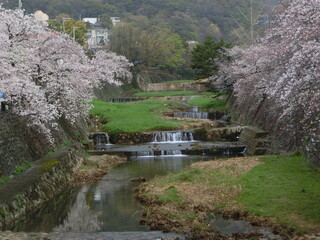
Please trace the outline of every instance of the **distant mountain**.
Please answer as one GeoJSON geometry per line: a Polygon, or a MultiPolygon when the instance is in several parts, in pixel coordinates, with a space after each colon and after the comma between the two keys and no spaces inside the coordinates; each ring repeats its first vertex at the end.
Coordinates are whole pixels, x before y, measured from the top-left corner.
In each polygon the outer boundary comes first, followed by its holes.
{"type": "MultiPolygon", "coordinates": [[[[86,17],[96,17],[102,14],[107,14],[110,16],[117,16],[122,18],[122,20],[128,21],[136,18],[131,17],[137,15],[146,17],[152,26],[159,26],[163,25],[170,26],[174,32],[188,40],[193,40],[200,41],[210,34],[232,40],[240,24],[246,25],[243,15],[248,15],[251,0],[157,0],[22,0],[23,6],[27,13],[32,13],[37,10],[41,10],[50,16],[50,18],[54,18],[58,15],[64,13],[71,15],[75,19],[86,17]],[[239,22],[236,24],[235,18],[239,22]]],[[[278,1],[276,0],[259,0],[259,2],[254,1],[254,10],[259,13],[264,5],[264,9],[259,15],[269,14],[278,1]]],[[[18,0],[0,0],[5,8],[16,8],[18,5],[18,0]]]]}

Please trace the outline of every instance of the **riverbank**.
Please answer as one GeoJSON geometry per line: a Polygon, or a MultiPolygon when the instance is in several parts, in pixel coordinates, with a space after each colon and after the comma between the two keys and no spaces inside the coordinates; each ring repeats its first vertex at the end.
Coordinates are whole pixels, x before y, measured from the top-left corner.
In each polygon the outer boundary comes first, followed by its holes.
{"type": "MultiPolygon", "coordinates": [[[[230,236],[222,236],[209,224],[218,212],[226,218],[246,220],[257,226],[261,226],[271,228],[274,234],[281,235],[282,239],[293,239],[297,236],[307,234],[311,235],[320,232],[320,208],[319,204],[320,194],[320,172],[310,167],[304,158],[300,156],[265,156],[263,157],[237,158],[196,163],[178,173],[169,175],[165,177],[159,177],[138,188],[136,192],[137,198],[146,206],[144,215],[141,222],[150,225],[152,229],[158,229],[189,234],[190,239],[235,239],[230,236]]],[[[243,234],[238,235],[245,239],[259,239],[259,234],[243,234]]],[[[311,239],[306,236],[300,239],[311,239]]],[[[313,239],[318,239],[315,234],[313,239]]]]}
{"type": "Polygon", "coordinates": [[[94,156],[89,156],[85,158],[81,164],[74,172],[72,176],[71,183],[71,184],[75,185],[84,184],[92,184],[98,182],[104,176],[109,172],[112,167],[118,164],[126,162],[128,160],[124,157],[123,157],[116,155],[98,155],[96,156],[92,155],[94,156]]]}

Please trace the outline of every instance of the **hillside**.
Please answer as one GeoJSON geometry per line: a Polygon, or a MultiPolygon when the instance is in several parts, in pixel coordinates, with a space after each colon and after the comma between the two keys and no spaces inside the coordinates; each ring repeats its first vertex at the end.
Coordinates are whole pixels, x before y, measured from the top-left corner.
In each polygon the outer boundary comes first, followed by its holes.
{"type": "MultiPolygon", "coordinates": [[[[23,1],[23,7],[28,14],[40,9],[45,12],[52,18],[62,13],[66,13],[77,19],[81,17],[96,17],[102,14],[107,14],[110,16],[118,16],[128,20],[128,14],[133,15],[145,16],[150,21],[151,25],[164,26],[169,26],[182,37],[188,40],[202,41],[208,34],[213,34],[218,37],[223,37],[229,40],[233,40],[236,31],[239,27],[235,22],[234,17],[241,23],[245,24],[240,11],[246,15],[249,11],[250,1],[246,0],[178,0],[174,1],[168,0],[159,1],[153,0],[146,1],[136,0],[63,0],[31,0],[27,1],[23,1]]],[[[254,10],[259,13],[263,5],[264,9],[260,15],[270,12],[272,8],[279,1],[273,0],[261,0],[258,2],[254,0],[254,10]]],[[[0,0],[6,8],[16,8],[19,0],[13,1],[0,0]]]]}

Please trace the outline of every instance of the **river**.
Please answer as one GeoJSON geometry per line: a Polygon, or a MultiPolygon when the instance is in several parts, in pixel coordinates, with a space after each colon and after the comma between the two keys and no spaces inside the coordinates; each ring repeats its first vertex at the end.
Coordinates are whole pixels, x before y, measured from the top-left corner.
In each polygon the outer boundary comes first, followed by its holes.
{"type": "Polygon", "coordinates": [[[135,178],[143,176],[148,180],[160,175],[164,175],[170,172],[175,172],[195,162],[210,158],[206,156],[167,156],[165,157],[143,157],[129,158],[128,162],[117,166],[96,184],[83,186],[78,188],[71,188],[66,190],[46,204],[41,208],[21,221],[8,228],[8,230],[30,232],[81,232],[85,233],[104,232],[112,232],[149,231],[148,226],[140,225],[139,220],[142,213],[142,207],[139,203],[133,196],[133,190],[139,183],[130,181],[135,178]]]}

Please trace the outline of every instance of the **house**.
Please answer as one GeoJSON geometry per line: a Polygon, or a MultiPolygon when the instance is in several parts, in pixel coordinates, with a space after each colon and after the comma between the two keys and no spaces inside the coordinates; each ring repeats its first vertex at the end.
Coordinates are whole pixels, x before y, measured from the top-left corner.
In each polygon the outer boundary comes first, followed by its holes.
{"type": "Polygon", "coordinates": [[[110,18],[112,22],[114,27],[117,23],[121,22],[120,21],[120,17],[110,17],[110,18]]]}
{"type": "Polygon", "coordinates": [[[82,20],[83,22],[87,22],[93,25],[97,24],[98,19],[96,18],[83,18],[82,20]]]}
{"type": "Polygon", "coordinates": [[[91,26],[88,30],[87,28],[87,39],[88,47],[89,49],[100,48],[104,46],[108,43],[109,39],[108,38],[109,33],[108,29],[100,27],[100,26],[98,23],[98,19],[96,18],[82,18],[83,21],[91,24],[91,26]]]}
{"type": "Polygon", "coordinates": [[[87,39],[88,47],[89,49],[96,48],[107,45],[107,44],[109,41],[108,37],[109,33],[108,29],[98,28],[92,28],[87,30],[87,34],[88,40],[87,39]]]}

